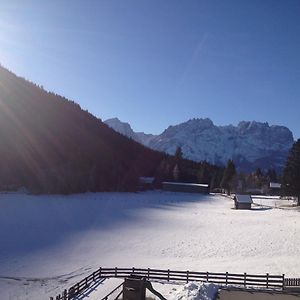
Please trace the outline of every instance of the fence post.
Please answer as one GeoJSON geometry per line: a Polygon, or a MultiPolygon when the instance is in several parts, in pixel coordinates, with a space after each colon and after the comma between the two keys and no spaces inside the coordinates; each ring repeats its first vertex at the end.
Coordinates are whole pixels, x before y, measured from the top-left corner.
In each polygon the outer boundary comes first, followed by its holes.
{"type": "Polygon", "coordinates": [[[283,274],[282,277],[282,288],[284,291],[285,287],[285,274],[283,274]]]}
{"type": "Polygon", "coordinates": [[[226,272],[226,285],[228,285],[228,272],[226,272]]]}
{"type": "Polygon", "coordinates": [[[266,276],[266,286],[268,290],[269,284],[269,273],[267,273],[266,276]]]}
{"type": "Polygon", "coordinates": [[[244,287],[246,287],[246,273],[244,273],[244,287]]]}
{"type": "Polygon", "coordinates": [[[170,270],[168,268],[167,279],[168,283],[170,279],[170,270]]]}
{"type": "Polygon", "coordinates": [[[76,288],[77,290],[77,294],[79,294],[79,283],[77,283],[77,287],[76,288]]]}
{"type": "Polygon", "coordinates": [[[134,273],[135,269],[136,268],[132,267],[132,273],[134,273]]]}
{"type": "Polygon", "coordinates": [[[99,278],[101,278],[102,268],[101,266],[99,269],[99,278]]]}
{"type": "Polygon", "coordinates": [[[150,268],[148,268],[148,281],[150,278],[150,268]]]}
{"type": "Polygon", "coordinates": [[[207,272],[206,275],[206,280],[208,283],[209,279],[209,272],[207,272]]]}
{"type": "Polygon", "coordinates": [[[117,277],[117,273],[119,273],[117,271],[117,267],[115,267],[115,277],[117,277]]]}
{"type": "Polygon", "coordinates": [[[188,284],[189,280],[189,271],[187,271],[187,276],[186,281],[188,284]]]}
{"type": "Polygon", "coordinates": [[[74,286],[73,286],[69,288],[68,293],[68,299],[73,299],[73,298],[75,295],[75,290],[74,286]]]}

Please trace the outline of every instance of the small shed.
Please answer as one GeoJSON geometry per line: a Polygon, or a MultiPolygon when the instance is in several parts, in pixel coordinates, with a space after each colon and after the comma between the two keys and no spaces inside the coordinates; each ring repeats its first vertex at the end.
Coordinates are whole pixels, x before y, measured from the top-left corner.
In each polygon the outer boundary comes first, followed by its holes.
{"type": "Polygon", "coordinates": [[[235,195],[234,200],[236,210],[237,209],[251,209],[251,204],[253,203],[252,199],[250,195],[235,195]]]}
{"type": "Polygon", "coordinates": [[[279,195],[280,195],[281,188],[281,184],[279,183],[274,182],[270,182],[269,189],[269,194],[274,196],[279,195]]]}
{"type": "Polygon", "coordinates": [[[186,183],[179,182],[163,182],[162,184],[163,190],[167,191],[178,192],[195,193],[199,193],[208,194],[209,192],[209,185],[207,184],[186,183]]]}
{"type": "Polygon", "coordinates": [[[154,177],[140,177],[139,180],[139,190],[146,190],[153,189],[154,187],[154,177]]]}

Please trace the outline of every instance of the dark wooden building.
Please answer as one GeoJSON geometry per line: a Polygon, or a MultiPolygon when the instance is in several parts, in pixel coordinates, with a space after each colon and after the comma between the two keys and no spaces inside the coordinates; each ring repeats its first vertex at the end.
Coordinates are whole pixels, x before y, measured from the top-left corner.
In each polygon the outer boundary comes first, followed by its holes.
{"type": "Polygon", "coordinates": [[[269,194],[273,196],[280,196],[281,192],[281,185],[280,183],[270,182],[269,187],[269,194]]]}
{"type": "Polygon", "coordinates": [[[253,202],[251,196],[249,195],[235,195],[234,200],[236,210],[237,209],[251,209],[251,206],[253,202]]]}
{"type": "Polygon", "coordinates": [[[167,191],[178,192],[195,193],[199,193],[208,194],[209,192],[209,185],[207,184],[199,184],[191,183],[171,182],[163,182],[162,184],[163,190],[167,191]]]}
{"type": "Polygon", "coordinates": [[[140,177],[139,180],[139,187],[138,187],[141,191],[154,189],[154,177],[140,177]]]}

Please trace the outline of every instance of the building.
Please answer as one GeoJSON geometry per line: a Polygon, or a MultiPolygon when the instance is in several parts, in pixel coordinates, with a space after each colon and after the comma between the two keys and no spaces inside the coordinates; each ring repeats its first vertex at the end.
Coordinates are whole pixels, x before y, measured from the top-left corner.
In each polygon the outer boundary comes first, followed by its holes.
{"type": "Polygon", "coordinates": [[[154,189],[154,177],[140,177],[139,180],[139,190],[145,190],[154,189]]]}
{"type": "Polygon", "coordinates": [[[252,199],[250,195],[235,195],[234,200],[236,210],[237,209],[251,209],[251,204],[253,203],[252,199]]]}
{"type": "Polygon", "coordinates": [[[208,194],[209,192],[209,185],[207,184],[199,184],[191,183],[171,182],[163,182],[162,185],[163,190],[167,191],[178,192],[195,193],[199,193],[208,194]]]}
{"type": "Polygon", "coordinates": [[[275,196],[279,196],[281,191],[281,185],[280,183],[270,182],[269,189],[269,194],[275,196]]]}

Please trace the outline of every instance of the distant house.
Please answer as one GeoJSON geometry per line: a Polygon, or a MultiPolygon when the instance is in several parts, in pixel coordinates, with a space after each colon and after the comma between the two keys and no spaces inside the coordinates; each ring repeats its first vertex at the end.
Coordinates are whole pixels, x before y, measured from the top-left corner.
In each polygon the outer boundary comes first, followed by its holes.
{"type": "Polygon", "coordinates": [[[279,189],[281,188],[281,184],[279,183],[270,182],[270,188],[279,189]]]}
{"type": "Polygon", "coordinates": [[[208,194],[209,192],[209,185],[207,184],[199,184],[191,183],[171,182],[163,182],[162,184],[163,190],[167,191],[178,192],[195,193],[199,193],[208,194]]]}
{"type": "Polygon", "coordinates": [[[280,195],[281,188],[281,184],[280,183],[270,182],[269,189],[269,194],[272,195],[280,195]]]}
{"type": "Polygon", "coordinates": [[[140,177],[139,180],[139,190],[146,190],[153,189],[154,187],[154,177],[140,177]]]}
{"type": "Polygon", "coordinates": [[[234,200],[236,210],[237,209],[251,209],[251,204],[253,203],[252,199],[250,195],[235,195],[234,200]]]}

